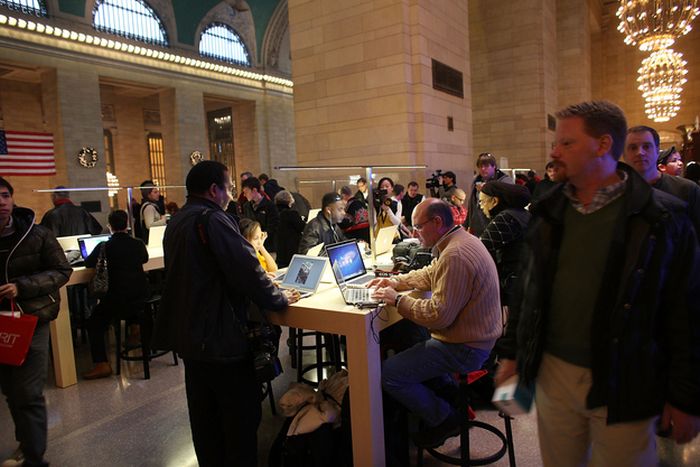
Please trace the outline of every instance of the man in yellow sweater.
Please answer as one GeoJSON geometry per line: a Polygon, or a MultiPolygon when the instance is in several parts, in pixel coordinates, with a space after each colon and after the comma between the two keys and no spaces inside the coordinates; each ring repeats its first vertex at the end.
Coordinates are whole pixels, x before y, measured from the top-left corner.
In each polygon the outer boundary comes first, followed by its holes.
{"type": "Polygon", "coordinates": [[[450,206],[442,200],[431,198],[420,203],[413,212],[413,226],[423,245],[432,248],[435,259],[429,266],[389,279],[374,279],[368,286],[377,288],[375,297],[395,306],[403,317],[431,330],[431,338],[385,360],[382,371],[383,389],[396,400],[420,416],[428,427],[414,436],[414,442],[421,447],[438,447],[448,438],[457,434],[459,429],[459,420],[453,407],[423,383],[454,372],[465,373],[481,368],[502,330],[502,319],[497,270],[492,258],[478,238],[468,233],[459,225],[454,225],[450,206]],[[424,300],[399,293],[411,290],[432,291],[432,297],[424,300]]]}

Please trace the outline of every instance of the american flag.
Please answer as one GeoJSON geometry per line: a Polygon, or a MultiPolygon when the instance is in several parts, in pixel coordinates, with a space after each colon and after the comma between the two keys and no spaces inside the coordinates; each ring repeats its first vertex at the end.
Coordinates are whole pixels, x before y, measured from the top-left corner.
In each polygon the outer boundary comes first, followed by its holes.
{"type": "Polygon", "coordinates": [[[9,131],[0,130],[0,175],[26,175],[30,176],[47,175],[56,175],[56,170],[54,152],[53,134],[44,133],[9,131]]]}

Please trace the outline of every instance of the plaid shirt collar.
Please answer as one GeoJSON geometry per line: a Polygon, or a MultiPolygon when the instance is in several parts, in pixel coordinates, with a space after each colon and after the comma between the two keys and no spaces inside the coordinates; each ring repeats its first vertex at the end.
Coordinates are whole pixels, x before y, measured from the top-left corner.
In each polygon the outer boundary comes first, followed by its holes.
{"type": "Polygon", "coordinates": [[[566,183],[563,189],[563,193],[570,201],[575,210],[583,214],[590,214],[604,207],[624,194],[626,184],[628,177],[627,173],[621,170],[617,170],[617,175],[621,178],[619,182],[601,188],[596,191],[590,204],[586,207],[577,199],[575,187],[569,183],[566,183]]]}

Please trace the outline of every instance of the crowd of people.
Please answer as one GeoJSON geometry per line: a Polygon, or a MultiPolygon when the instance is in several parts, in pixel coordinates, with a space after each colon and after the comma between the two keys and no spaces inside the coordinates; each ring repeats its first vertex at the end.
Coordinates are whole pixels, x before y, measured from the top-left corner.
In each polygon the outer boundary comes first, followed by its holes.
{"type": "MultiPolygon", "coordinates": [[[[186,177],[187,203],[167,209],[156,185],[147,180],[141,187],[143,202],[131,207],[139,240],[128,236],[126,211],[111,212],[108,222],[112,237],[105,245],[111,291],[94,310],[88,326],[94,367],[85,378],[110,376],[103,335],[109,322],[123,310],[141,307],[148,290],[130,287],[131,296],[116,291],[143,274],[149,229],[167,223],[163,246],[167,269],[160,312],[154,329],[153,348],[176,351],[185,362],[185,384],[193,441],[200,466],[256,465],[260,391],[245,333],[249,304],[265,313],[280,311],[300,298],[297,292],[278,288],[272,281],[273,272],[288,265],[292,255],[352,238],[367,241],[376,233],[369,226],[396,228],[396,242],[415,236],[435,257],[428,266],[389,278],[372,279],[373,297],[395,308],[404,319],[421,330],[382,363],[382,384],[386,404],[414,414],[423,424],[411,437],[416,446],[433,449],[458,432],[460,419],[449,395],[450,373],[464,373],[485,367],[495,370],[496,385],[517,374],[523,384],[535,386],[540,451],[544,465],[656,465],[655,433],[667,434],[681,444],[693,440],[700,430],[700,261],[700,190],[695,162],[685,167],[675,147],[661,152],[659,134],[649,126],[628,127],[622,110],[610,102],[596,101],[571,105],[557,113],[556,139],[542,181],[533,172],[513,178],[498,168],[494,154],[479,153],[469,189],[460,188],[454,171],[442,173],[434,196],[423,196],[416,180],[403,185],[383,176],[371,190],[367,179],[321,196],[319,213],[309,220],[310,202],[299,193],[286,189],[266,174],[241,173],[239,198],[232,197],[232,182],[226,165],[206,160],[194,166],[186,177]],[[433,292],[425,299],[408,293],[415,290],[433,292]]],[[[5,310],[15,302],[40,320],[26,363],[20,367],[0,366],[0,384],[10,407],[25,465],[45,465],[46,411],[42,394],[48,358],[48,322],[57,315],[57,289],[67,282],[71,270],[54,236],[101,232],[91,215],[76,210],[65,190],[56,190],[53,209],[35,226],[32,212],[13,205],[13,186],[0,177],[0,253],[7,273],[0,291],[5,310]]],[[[407,450],[387,439],[387,465],[405,465],[407,450]]],[[[99,253],[93,252],[85,264],[93,267],[99,253]]]]}

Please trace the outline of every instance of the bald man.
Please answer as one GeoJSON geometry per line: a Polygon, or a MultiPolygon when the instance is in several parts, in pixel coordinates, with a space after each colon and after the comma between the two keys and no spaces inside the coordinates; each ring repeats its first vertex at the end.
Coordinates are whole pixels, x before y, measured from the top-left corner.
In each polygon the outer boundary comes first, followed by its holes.
{"type": "Polygon", "coordinates": [[[481,368],[501,333],[502,323],[497,271],[493,259],[479,239],[454,222],[450,204],[435,198],[430,198],[418,204],[412,215],[413,227],[423,246],[433,248],[433,254],[438,257],[429,266],[389,279],[374,279],[367,286],[377,288],[373,296],[395,306],[403,317],[429,329],[432,337],[384,361],[382,379],[383,389],[397,401],[420,416],[427,427],[412,437],[418,447],[429,448],[440,446],[448,438],[459,432],[459,420],[456,412],[449,403],[424,384],[428,380],[447,376],[451,373],[465,373],[481,368]],[[431,297],[425,300],[400,293],[411,290],[432,291],[431,297]]]}

